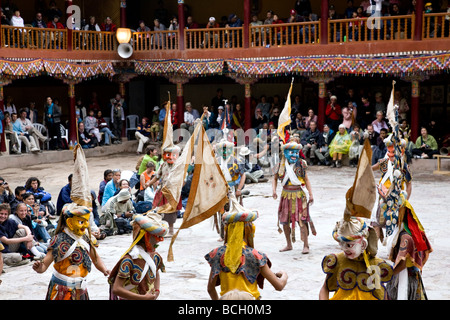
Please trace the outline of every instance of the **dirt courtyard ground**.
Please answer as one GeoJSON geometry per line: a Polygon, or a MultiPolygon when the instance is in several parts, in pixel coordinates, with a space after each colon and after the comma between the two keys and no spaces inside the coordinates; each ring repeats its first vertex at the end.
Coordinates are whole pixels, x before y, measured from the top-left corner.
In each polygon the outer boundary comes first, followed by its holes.
{"type": "MultiPolygon", "coordinates": [[[[288,283],[283,291],[277,293],[267,281],[261,293],[263,300],[317,300],[325,276],[321,268],[321,261],[326,254],[341,251],[330,235],[336,222],[342,218],[345,204],[344,197],[347,190],[353,182],[355,169],[350,167],[334,168],[312,166],[309,171],[315,202],[310,210],[317,232],[316,236],[310,235],[310,254],[301,254],[302,246],[300,239],[294,245],[294,250],[286,252],[278,252],[285,244],[284,236],[277,231],[277,214],[278,202],[271,197],[271,182],[249,185],[245,188],[251,191],[251,196],[243,200],[245,207],[259,209],[259,218],[256,222],[255,248],[267,254],[271,261],[273,271],[285,270],[289,277],[288,283]]],[[[437,176],[413,171],[414,178],[412,195],[410,201],[424,227],[434,250],[423,270],[423,280],[429,300],[450,300],[450,279],[447,259],[450,255],[450,220],[447,215],[450,185],[450,177],[437,176]]],[[[220,244],[211,219],[185,230],[181,230],[174,246],[174,262],[167,262],[167,253],[170,239],[163,241],[158,250],[165,260],[166,273],[161,273],[161,289],[160,300],[208,300],[209,296],[206,289],[210,268],[203,256],[220,244]]],[[[6,274],[1,275],[0,300],[41,300],[45,298],[47,288],[52,271],[52,266],[43,274],[38,274],[32,271],[32,263],[18,267],[5,267],[6,274]]],[[[68,161],[54,164],[31,166],[26,168],[1,170],[0,176],[4,177],[12,188],[24,184],[28,177],[35,176],[40,179],[43,187],[52,194],[52,200],[56,203],[59,191],[67,182],[67,176],[72,172],[73,162],[68,161]]],[[[90,178],[90,188],[97,191],[105,169],[134,170],[138,157],[134,154],[122,154],[115,156],[87,158],[90,178]]],[[[101,242],[98,251],[108,268],[112,269],[122,254],[129,246],[132,240],[130,235],[108,237],[101,242]]],[[[105,277],[94,267],[88,278],[88,289],[91,300],[107,300],[109,288],[105,277]]],[[[379,244],[379,257],[387,259],[386,247],[379,244]]],[[[180,225],[182,219],[178,219],[175,228],[180,225]]],[[[278,183],[278,195],[282,189],[278,183]]],[[[298,227],[295,234],[300,238],[298,227]]],[[[377,172],[374,177],[380,178],[377,172]]]]}

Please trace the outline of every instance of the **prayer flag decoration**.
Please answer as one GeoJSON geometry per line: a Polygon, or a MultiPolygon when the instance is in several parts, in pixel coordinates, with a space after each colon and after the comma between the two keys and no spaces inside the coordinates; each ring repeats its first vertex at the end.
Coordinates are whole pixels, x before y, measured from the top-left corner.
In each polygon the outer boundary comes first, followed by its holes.
{"type": "Polygon", "coordinates": [[[289,89],[284,108],[280,114],[279,118],[279,122],[277,132],[278,136],[279,136],[283,143],[286,143],[285,128],[287,126],[291,123],[291,101],[290,97],[291,95],[294,78],[292,78],[292,81],[289,89]]]}
{"type": "MultiPolygon", "coordinates": [[[[225,206],[228,200],[228,185],[215,157],[213,149],[201,121],[197,121],[193,134],[188,141],[181,155],[176,162],[173,170],[170,174],[173,178],[173,185],[166,187],[165,194],[172,192],[173,199],[169,201],[176,205],[181,190],[182,184],[193,155],[194,155],[194,169],[191,186],[182,223],[177,232],[171,239],[168,255],[168,261],[173,261],[173,251],[172,247],[177,236],[180,230],[189,228],[209,218],[225,206]],[[194,144],[197,140],[197,145],[194,150],[194,144]],[[178,177],[178,182],[175,181],[178,177]]],[[[171,199],[169,195],[167,199],[171,199]]]]}

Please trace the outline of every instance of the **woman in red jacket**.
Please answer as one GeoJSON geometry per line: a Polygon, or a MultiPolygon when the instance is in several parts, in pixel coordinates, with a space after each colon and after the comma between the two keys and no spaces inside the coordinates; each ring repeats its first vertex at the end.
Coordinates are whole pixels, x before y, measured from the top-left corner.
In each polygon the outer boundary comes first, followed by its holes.
{"type": "Polygon", "coordinates": [[[335,132],[339,131],[338,130],[338,127],[341,122],[342,111],[340,106],[337,102],[337,97],[335,96],[331,96],[330,98],[330,102],[327,106],[325,111],[327,123],[331,129],[335,132]]]}

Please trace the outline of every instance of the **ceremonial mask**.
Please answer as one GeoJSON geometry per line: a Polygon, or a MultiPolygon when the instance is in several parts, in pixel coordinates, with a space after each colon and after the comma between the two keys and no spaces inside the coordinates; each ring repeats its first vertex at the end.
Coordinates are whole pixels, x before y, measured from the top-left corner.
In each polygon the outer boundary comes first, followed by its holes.
{"type": "Polygon", "coordinates": [[[89,218],[90,212],[89,214],[81,215],[80,216],[74,215],[72,217],[68,217],[66,221],[68,227],[75,235],[80,236],[84,235],[86,230],[89,228],[89,218]]]}
{"type": "Polygon", "coordinates": [[[285,157],[289,163],[289,164],[293,164],[296,163],[299,158],[299,150],[297,149],[285,149],[283,152],[285,157]]]}
{"type": "Polygon", "coordinates": [[[362,238],[360,238],[353,241],[340,241],[340,246],[343,251],[345,255],[348,259],[355,259],[359,257],[364,251],[367,246],[367,245],[366,241],[362,238]]]}
{"type": "Polygon", "coordinates": [[[178,153],[172,152],[164,152],[163,155],[163,160],[167,162],[169,164],[173,164],[176,160],[178,157],[178,153]]]}

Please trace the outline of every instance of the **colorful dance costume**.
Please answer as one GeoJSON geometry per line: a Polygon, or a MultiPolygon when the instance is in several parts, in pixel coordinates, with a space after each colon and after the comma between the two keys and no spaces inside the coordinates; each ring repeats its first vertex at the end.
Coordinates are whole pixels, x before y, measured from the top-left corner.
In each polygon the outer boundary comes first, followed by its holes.
{"type": "Polygon", "coordinates": [[[154,211],[150,211],[144,215],[137,215],[134,220],[133,224],[139,227],[134,229],[134,240],[131,246],[122,257],[113,269],[108,280],[110,287],[110,300],[120,300],[125,299],[113,293],[113,285],[116,278],[121,278],[125,279],[124,286],[125,289],[137,294],[144,295],[149,292],[153,292],[160,289],[155,287],[156,278],[159,270],[165,273],[165,267],[161,255],[148,245],[148,238],[152,236],[156,237],[161,242],[168,231],[168,226],[166,222],[161,220],[161,216],[154,211]],[[138,242],[145,237],[146,242],[145,247],[138,242]]]}
{"type": "Polygon", "coordinates": [[[253,295],[255,299],[260,299],[260,294],[257,287],[263,288],[264,277],[260,273],[260,269],[267,264],[270,268],[271,263],[265,254],[253,248],[254,226],[252,222],[256,220],[259,212],[246,210],[238,204],[234,195],[230,195],[230,210],[223,215],[223,219],[226,229],[226,236],[225,245],[217,248],[208,253],[205,257],[211,267],[211,278],[217,277],[215,284],[216,286],[220,285],[221,289],[220,296],[228,292],[235,289],[247,292],[253,295]]]}
{"type": "Polygon", "coordinates": [[[326,292],[333,291],[335,292],[330,300],[385,300],[385,285],[391,281],[393,274],[393,268],[382,259],[376,257],[377,251],[377,236],[375,230],[369,225],[369,220],[373,206],[376,200],[376,189],[371,164],[372,153],[369,141],[366,139],[359,161],[354,183],[352,187],[346,193],[346,205],[343,219],[337,223],[333,231],[333,237],[340,245],[343,252],[336,254],[328,254],[322,261],[322,270],[327,275],[325,283],[326,292]]]}
{"type": "MultiPolygon", "coordinates": [[[[287,224],[291,224],[291,233],[292,241],[295,242],[295,224],[299,223],[301,228],[305,223],[307,227],[311,221],[308,208],[307,190],[306,189],[305,179],[307,167],[306,161],[300,158],[299,155],[302,145],[291,141],[290,143],[283,145],[282,148],[284,155],[281,159],[278,172],[278,177],[280,180],[283,188],[282,189],[280,201],[278,209],[278,224],[286,225],[287,224]]],[[[280,228],[278,232],[282,232],[280,228]]]]}

